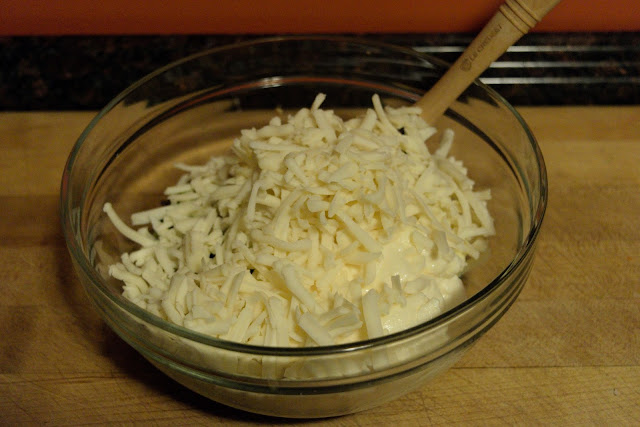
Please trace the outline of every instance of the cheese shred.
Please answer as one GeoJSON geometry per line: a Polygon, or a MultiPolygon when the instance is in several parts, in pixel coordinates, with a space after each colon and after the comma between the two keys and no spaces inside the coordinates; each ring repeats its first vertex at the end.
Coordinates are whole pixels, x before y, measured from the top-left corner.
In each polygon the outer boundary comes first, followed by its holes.
{"type": "Polygon", "coordinates": [[[105,203],[103,211],[121,234],[141,247],[108,268],[111,276],[123,282],[123,295],[141,307],[173,323],[218,338],[245,343],[281,347],[330,345],[380,337],[431,319],[465,299],[460,276],[470,258],[477,258],[495,229],[488,210],[489,190],[475,191],[463,163],[451,156],[454,132],[445,129],[440,147],[431,155],[424,142],[437,132],[420,118],[419,107],[385,107],[378,95],[373,96],[372,107],[356,118],[344,119],[322,106],[326,96],[319,94],[311,105],[285,118],[275,117],[263,128],[242,130],[228,154],[211,158],[206,165],[175,165],[185,174],[164,192],[169,204],[131,215],[131,227],[120,218],[111,203],[105,203]]]}

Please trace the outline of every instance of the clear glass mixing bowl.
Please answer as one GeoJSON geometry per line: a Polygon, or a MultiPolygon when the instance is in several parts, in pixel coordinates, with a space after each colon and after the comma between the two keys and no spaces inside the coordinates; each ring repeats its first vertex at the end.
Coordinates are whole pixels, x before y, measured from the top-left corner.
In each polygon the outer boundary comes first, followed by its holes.
{"type": "Polygon", "coordinates": [[[543,158],[531,132],[518,113],[496,93],[480,83],[472,85],[435,125],[457,132],[452,154],[463,161],[478,188],[491,188],[492,196],[489,206],[498,233],[490,241],[490,250],[463,277],[468,295],[467,301],[434,319],[405,331],[373,340],[328,347],[300,348],[274,348],[250,346],[218,340],[171,324],[143,310],[121,296],[121,284],[108,276],[105,268],[134,246],[116,231],[101,210],[105,202],[111,202],[124,219],[133,212],[159,205],[164,187],[173,184],[181,173],[174,168],[175,162],[204,163],[210,156],[223,152],[241,129],[265,124],[277,108],[296,110],[310,105],[318,91],[328,94],[324,106],[348,115],[371,105],[371,97],[376,92],[389,105],[412,104],[447,70],[441,61],[408,49],[357,39],[328,37],[283,37],[246,42],[203,52],[158,70],[124,91],[96,116],[74,146],[64,171],[61,192],[62,224],[72,260],[90,301],[111,328],[160,370],[188,387],[216,401],[251,412],[286,417],[322,417],[353,413],[384,403],[417,388],[455,363],[482,334],[494,325],[516,299],[530,272],[536,240],[546,207],[547,187],[543,158]],[[312,378],[281,378],[282,367],[294,364],[314,369],[312,378]]]}

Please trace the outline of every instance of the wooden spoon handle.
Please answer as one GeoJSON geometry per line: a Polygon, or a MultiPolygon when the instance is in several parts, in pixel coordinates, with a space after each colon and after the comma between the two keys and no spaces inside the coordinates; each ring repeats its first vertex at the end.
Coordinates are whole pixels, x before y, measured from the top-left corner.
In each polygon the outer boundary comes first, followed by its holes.
{"type": "Polygon", "coordinates": [[[541,20],[560,0],[506,0],[500,7],[497,12],[452,66],[442,77],[415,105],[422,107],[422,116],[426,122],[432,124],[476,78],[511,46],[541,20]]]}

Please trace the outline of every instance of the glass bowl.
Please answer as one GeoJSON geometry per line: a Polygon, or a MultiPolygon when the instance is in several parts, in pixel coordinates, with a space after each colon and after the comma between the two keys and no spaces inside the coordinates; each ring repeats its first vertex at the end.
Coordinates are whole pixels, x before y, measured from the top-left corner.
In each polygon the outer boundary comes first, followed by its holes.
{"type": "Polygon", "coordinates": [[[454,364],[477,339],[498,321],[518,296],[530,272],[536,240],[543,218],[547,197],[546,171],[541,153],[533,135],[519,114],[495,92],[480,83],[472,84],[435,125],[440,129],[451,128],[456,134],[452,154],[463,161],[478,189],[491,188],[490,211],[495,221],[496,235],[490,239],[488,253],[463,276],[468,296],[462,304],[423,324],[377,339],[341,345],[307,348],[258,347],[223,341],[174,325],[145,311],[121,296],[121,284],[108,276],[106,267],[135,246],[116,231],[101,208],[109,200],[124,219],[134,212],[159,205],[164,188],[176,182],[181,172],[173,168],[176,162],[197,164],[225,151],[241,129],[263,126],[278,108],[286,111],[310,106],[317,92],[328,95],[323,107],[348,115],[370,106],[373,93],[378,93],[387,106],[413,104],[446,70],[446,64],[412,50],[360,39],[333,37],[278,37],[241,43],[200,53],[162,68],[128,88],[101,111],[81,135],[70,154],[64,172],[61,189],[62,226],[73,263],[90,300],[107,324],[123,339],[167,375],[202,395],[227,405],[260,414],[303,418],[335,416],[363,410],[389,401],[419,387],[454,364]],[[294,365],[315,373],[304,378],[283,378],[282,368],[294,365]]]}

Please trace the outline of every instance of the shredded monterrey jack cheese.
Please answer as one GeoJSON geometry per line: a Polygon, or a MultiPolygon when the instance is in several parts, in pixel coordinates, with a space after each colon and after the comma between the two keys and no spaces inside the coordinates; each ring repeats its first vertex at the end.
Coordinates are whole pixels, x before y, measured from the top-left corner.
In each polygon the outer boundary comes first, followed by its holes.
{"type": "Polygon", "coordinates": [[[493,223],[486,206],[490,191],[476,192],[461,162],[448,156],[454,132],[445,131],[439,148],[431,155],[424,142],[436,131],[420,118],[418,107],[383,108],[378,96],[373,96],[373,107],[360,117],[344,121],[331,111],[320,109],[325,95],[319,94],[310,109],[302,109],[282,123],[277,116],[263,128],[243,130],[228,155],[213,158],[201,166],[176,165],[186,173],[164,192],[171,204],[131,215],[132,228],[122,221],[108,202],[103,209],[121,234],[140,245],[140,249],[121,255],[121,261],[109,267],[109,274],[125,283],[123,295],[144,309],[174,323],[222,339],[264,346],[321,346],[372,338],[402,330],[432,318],[465,299],[461,276],[468,258],[476,258],[486,245],[486,237],[494,233],[493,223]]]}

